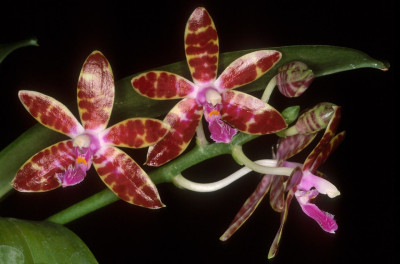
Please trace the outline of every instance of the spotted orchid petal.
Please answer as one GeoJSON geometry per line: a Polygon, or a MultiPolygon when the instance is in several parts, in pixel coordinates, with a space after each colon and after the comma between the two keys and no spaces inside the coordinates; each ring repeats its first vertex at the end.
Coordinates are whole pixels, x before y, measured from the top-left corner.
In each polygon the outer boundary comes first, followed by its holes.
{"type": "Polygon", "coordinates": [[[114,125],[106,130],[105,130],[103,138],[104,142],[115,146],[135,148],[141,148],[146,147],[152,145],[156,143],[164,137],[167,133],[170,127],[169,125],[160,121],[156,119],[146,118],[130,118],[132,119],[127,119],[114,125]]]}
{"type": "Polygon", "coordinates": [[[55,99],[46,95],[37,92],[31,91],[27,91],[23,90],[18,93],[20,100],[24,106],[33,117],[39,122],[43,125],[51,129],[64,134],[72,138],[82,133],[84,130],[80,123],[70,111],[67,107],[55,99]]]}
{"type": "Polygon", "coordinates": [[[149,177],[137,163],[124,152],[112,146],[106,146],[99,150],[94,157],[93,162],[95,168],[100,177],[110,190],[114,192],[119,198],[129,203],[148,208],[156,209],[164,206],[161,201],[157,190],[155,186],[152,182],[149,177]]]}
{"type": "Polygon", "coordinates": [[[131,82],[134,89],[140,94],[147,97],[154,99],[173,99],[182,98],[188,95],[194,91],[195,87],[193,83],[186,79],[178,75],[171,73],[163,71],[153,71],[144,73],[132,78],[131,82]]]}
{"type": "Polygon", "coordinates": [[[287,127],[286,123],[280,113],[271,106],[257,98],[241,92],[228,90],[222,93],[222,100],[221,102],[223,106],[221,110],[222,119],[235,128],[243,132],[251,134],[267,134],[277,132],[287,127]]]}
{"type": "Polygon", "coordinates": [[[57,176],[58,173],[64,173],[71,165],[75,164],[75,155],[72,140],[67,140],[55,144],[49,147],[44,149],[33,156],[26,162],[21,167],[18,171],[12,183],[13,187],[17,190],[23,192],[40,192],[52,190],[62,185],[57,176]]]}
{"type": "MultiPolygon", "coordinates": [[[[341,115],[340,109],[341,108],[337,106],[333,106],[334,110],[334,114],[333,114],[331,119],[326,128],[324,133],[322,137],[316,146],[311,152],[306,159],[303,166],[303,171],[309,170],[313,173],[317,167],[316,165],[322,164],[320,163],[322,162],[316,163],[315,162],[316,160],[319,155],[327,146],[331,140],[336,131],[337,127],[338,127],[341,115]]],[[[325,154],[329,154],[331,152],[329,152],[325,154]]]]}
{"type": "Polygon", "coordinates": [[[280,52],[272,50],[261,50],[259,51],[251,52],[237,59],[228,66],[214,83],[215,87],[222,89],[233,89],[242,86],[251,82],[259,78],[274,66],[281,59],[282,55],[280,52]]]}
{"type": "Polygon", "coordinates": [[[166,116],[163,121],[171,126],[171,128],[167,135],[160,141],[154,145],[149,147],[146,164],[153,166],[160,166],[180,155],[187,147],[193,136],[202,117],[202,107],[198,105],[195,99],[185,98],[178,103],[166,116]]]}
{"type": "Polygon", "coordinates": [[[258,185],[256,189],[246,201],[241,208],[228,228],[220,238],[221,241],[225,241],[231,237],[247,220],[252,214],[255,210],[261,201],[268,192],[270,188],[274,176],[270,175],[265,175],[261,181],[258,185]]]}
{"type": "Polygon", "coordinates": [[[295,194],[296,198],[300,205],[304,213],[316,221],[321,227],[325,231],[330,233],[334,233],[339,228],[335,220],[333,215],[321,210],[314,204],[309,202],[310,200],[315,198],[319,192],[315,189],[311,189],[313,190],[305,191],[297,190],[295,194]]]}
{"type": "Polygon", "coordinates": [[[274,239],[269,251],[268,255],[268,259],[274,258],[277,253],[279,248],[279,246],[280,240],[282,235],[283,229],[286,222],[287,217],[290,205],[294,194],[292,190],[290,190],[287,195],[282,212],[281,213],[281,219],[280,226],[274,239]]]}
{"type": "Polygon", "coordinates": [[[102,53],[98,51],[93,51],[88,57],[84,63],[79,77],[77,90],[78,98],[78,105],[80,117],[85,130],[104,130],[108,123],[114,103],[114,85],[113,74],[109,63],[102,53]]]}
{"type": "Polygon", "coordinates": [[[200,83],[203,84],[208,83],[216,79],[219,53],[219,45],[217,32],[213,21],[206,9],[199,7],[194,10],[188,20],[185,31],[185,50],[187,62],[193,79],[196,84],[200,83]]]}

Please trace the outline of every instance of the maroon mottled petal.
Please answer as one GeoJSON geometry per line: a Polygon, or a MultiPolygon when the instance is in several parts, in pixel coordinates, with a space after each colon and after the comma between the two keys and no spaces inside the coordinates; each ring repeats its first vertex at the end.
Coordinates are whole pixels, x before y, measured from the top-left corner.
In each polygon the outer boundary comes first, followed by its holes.
{"type": "Polygon", "coordinates": [[[131,84],[136,91],[142,95],[154,99],[173,99],[182,98],[193,92],[194,88],[194,84],[188,80],[178,75],[171,73],[163,71],[152,71],[145,73],[141,74],[135,77],[131,80],[131,84]]]}
{"type": "Polygon", "coordinates": [[[53,98],[37,92],[31,91],[20,91],[18,95],[21,101],[24,106],[35,119],[43,125],[51,129],[64,134],[72,138],[80,134],[84,131],[82,126],[74,116],[68,109],[68,108],[58,101],[53,98]]]}
{"type": "Polygon", "coordinates": [[[274,239],[269,251],[268,255],[268,259],[274,258],[277,253],[279,248],[279,246],[280,240],[282,235],[283,229],[286,222],[287,217],[289,209],[292,199],[294,195],[293,191],[291,189],[287,195],[283,210],[281,214],[281,219],[280,226],[274,239]]]}
{"type": "Polygon", "coordinates": [[[101,130],[105,129],[108,123],[111,113],[114,101],[114,83],[112,70],[107,60],[102,53],[98,51],[95,51],[90,54],[83,65],[78,82],[77,92],[79,113],[80,113],[80,117],[85,129],[92,130],[101,130]]]}
{"type": "Polygon", "coordinates": [[[317,133],[312,133],[314,134],[298,134],[293,136],[289,136],[280,140],[278,144],[279,144],[279,146],[277,152],[277,158],[279,161],[286,160],[298,153],[308,146],[314,139],[316,137],[317,133]]]}
{"type": "Polygon", "coordinates": [[[106,143],[109,143],[116,146],[137,148],[141,148],[149,146],[154,144],[163,138],[167,133],[169,129],[169,125],[161,121],[156,119],[144,118],[131,118],[118,123],[107,129],[104,134],[103,139],[106,143]]]}
{"type": "Polygon", "coordinates": [[[343,140],[345,136],[345,131],[343,131],[332,138],[329,143],[325,147],[319,154],[315,159],[311,167],[310,166],[310,171],[314,172],[322,163],[324,163],[329,156],[340,144],[343,140]]]}
{"type": "Polygon", "coordinates": [[[313,164],[317,157],[325,148],[327,144],[328,144],[335,133],[337,128],[338,127],[341,115],[340,107],[336,106],[333,106],[333,107],[335,111],[332,117],[325,130],[324,134],[317,145],[316,146],[308,156],[305,161],[303,167],[303,171],[308,170],[309,170],[312,166],[314,171],[317,167],[313,166],[313,164]]]}
{"type": "Polygon", "coordinates": [[[234,218],[232,222],[228,228],[220,238],[221,241],[225,241],[231,237],[247,220],[255,210],[261,201],[268,192],[271,184],[271,180],[274,176],[269,175],[265,175],[261,181],[258,185],[256,189],[246,201],[242,207],[234,218]]]}
{"type": "Polygon", "coordinates": [[[233,89],[241,86],[251,82],[259,78],[275,65],[281,58],[282,54],[280,52],[272,50],[263,50],[259,51],[256,51],[245,55],[237,59],[228,66],[219,77],[215,82],[215,86],[221,89],[233,89]]]}
{"type": "Polygon", "coordinates": [[[161,201],[157,190],[155,186],[147,175],[135,161],[122,151],[112,146],[102,148],[94,157],[93,163],[96,170],[102,180],[118,197],[127,202],[140,206],[153,209],[160,208],[164,206],[161,201]]]}
{"type": "Polygon", "coordinates": [[[55,144],[49,147],[44,149],[33,156],[19,169],[12,183],[13,187],[17,190],[23,192],[39,192],[52,190],[62,185],[61,184],[55,174],[65,172],[69,165],[74,165],[75,163],[74,150],[72,140],[67,140],[55,144]]]}
{"type": "Polygon", "coordinates": [[[280,113],[271,106],[257,98],[241,92],[228,90],[222,93],[222,104],[223,106],[221,110],[222,119],[240,131],[251,134],[265,134],[277,132],[287,127],[286,123],[280,113]]]}
{"type": "Polygon", "coordinates": [[[215,80],[217,72],[219,49],[218,35],[217,34],[216,28],[208,12],[204,8],[200,7],[194,10],[187,23],[185,33],[185,51],[187,60],[191,74],[195,83],[206,83],[215,80]]]}
{"type": "Polygon", "coordinates": [[[273,210],[277,212],[282,212],[284,205],[284,199],[285,201],[284,194],[284,190],[285,192],[284,185],[284,180],[282,176],[278,176],[274,175],[272,180],[270,194],[270,204],[273,210]]]}
{"type": "Polygon", "coordinates": [[[165,123],[169,124],[171,128],[168,134],[163,139],[153,146],[149,147],[146,164],[153,166],[159,166],[173,159],[182,153],[186,148],[191,140],[202,117],[202,107],[198,105],[195,99],[186,98],[180,101],[167,115],[164,120],[165,123]]]}

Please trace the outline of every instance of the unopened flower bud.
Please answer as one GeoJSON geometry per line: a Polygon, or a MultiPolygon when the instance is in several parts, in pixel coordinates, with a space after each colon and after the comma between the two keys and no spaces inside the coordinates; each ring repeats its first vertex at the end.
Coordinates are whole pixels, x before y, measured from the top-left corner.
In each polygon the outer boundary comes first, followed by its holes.
{"type": "Polygon", "coordinates": [[[307,134],[316,132],[323,129],[327,126],[331,119],[334,113],[336,105],[327,102],[323,102],[318,104],[309,110],[303,113],[298,119],[296,123],[296,127],[299,134],[307,134]]]}
{"type": "Polygon", "coordinates": [[[287,97],[297,97],[301,95],[311,84],[315,77],[311,69],[308,69],[307,65],[302,62],[298,61],[294,61],[285,65],[280,68],[278,73],[276,76],[276,83],[280,92],[287,97]]]}

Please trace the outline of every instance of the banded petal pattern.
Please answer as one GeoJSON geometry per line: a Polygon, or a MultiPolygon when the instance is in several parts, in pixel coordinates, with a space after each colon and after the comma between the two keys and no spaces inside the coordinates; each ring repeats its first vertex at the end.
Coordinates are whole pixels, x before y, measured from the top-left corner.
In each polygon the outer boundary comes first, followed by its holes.
{"type": "Polygon", "coordinates": [[[125,201],[137,205],[149,208],[156,209],[164,206],[161,201],[157,190],[155,186],[151,181],[147,174],[141,169],[139,165],[124,152],[112,146],[102,148],[94,157],[93,163],[96,170],[102,180],[116,195],[125,201]]]}
{"type": "Polygon", "coordinates": [[[63,172],[71,165],[75,163],[74,150],[72,140],[67,140],[55,144],[49,147],[44,149],[33,156],[26,162],[21,167],[17,172],[16,176],[13,181],[12,184],[15,189],[22,192],[39,192],[52,190],[61,186],[61,184],[56,176],[57,174],[63,172]]]}
{"type": "Polygon", "coordinates": [[[317,166],[314,165],[318,165],[321,163],[317,164],[313,164],[319,154],[324,150],[334,135],[338,127],[341,116],[341,111],[340,107],[336,106],[333,106],[334,110],[333,116],[332,117],[325,130],[324,134],[321,139],[317,145],[308,156],[303,166],[303,171],[308,170],[314,172],[317,167],[317,166]]]}
{"type": "Polygon", "coordinates": [[[255,97],[236,91],[225,91],[222,95],[222,104],[223,106],[221,110],[222,119],[240,131],[253,134],[264,134],[277,132],[287,127],[286,123],[280,113],[271,106],[260,100],[255,97]]]}
{"type": "Polygon", "coordinates": [[[108,123],[114,103],[114,82],[112,70],[106,58],[100,52],[95,51],[87,58],[83,66],[79,77],[77,90],[78,100],[78,107],[81,120],[85,130],[104,130],[108,123]]]}
{"type": "Polygon", "coordinates": [[[153,166],[159,166],[167,162],[182,153],[187,147],[195,132],[198,125],[201,120],[203,111],[201,107],[196,102],[194,99],[187,98],[180,101],[167,115],[163,121],[171,126],[169,133],[164,138],[156,144],[149,147],[146,164],[153,166]]]}
{"type": "Polygon", "coordinates": [[[213,20],[207,11],[203,8],[196,8],[188,20],[185,31],[185,52],[190,71],[194,81],[196,84],[200,83],[202,84],[210,82],[216,79],[219,53],[219,45],[217,32],[213,20]]]}
{"type": "Polygon", "coordinates": [[[178,75],[171,73],[163,71],[153,71],[145,73],[139,75],[134,78],[132,84],[138,91],[142,95],[154,99],[175,99],[182,98],[188,95],[194,91],[195,87],[193,83],[182,77],[178,75]]]}
{"type": "Polygon", "coordinates": [[[84,130],[80,123],[75,117],[68,109],[67,107],[55,99],[51,97],[37,92],[31,91],[27,91],[23,90],[18,93],[20,100],[29,113],[39,122],[43,125],[51,129],[64,134],[70,137],[74,137],[82,133],[84,130]]]}
{"type": "Polygon", "coordinates": [[[233,89],[244,85],[252,82],[260,77],[270,69],[278,62],[280,61],[282,55],[280,52],[271,50],[263,50],[259,51],[256,51],[245,55],[237,59],[228,66],[215,82],[215,86],[221,89],[233,89]]]}
{"type": "Polygon", "coordinates": [[[263,50],[250,53],[239,58],[230,64],[217,80],[219,48],[219,42],[217,32],[213,21],[208,12],[200,6],[194,10],[187,23],[184,38],[186,59],[194,83],[172,73],[160,71],[153,71],[141,74],[133,78],[131,82],[134,90],[144,96],[155,99],[175,99],[180,98],[193,99],[197,106],[192,108],[187,108],[189,112],[184,119],[182,110],[177,118],[175,107],[164,121],[172,120],[171,131],[163,140],[153,147],[149,147],[147,165],[159,166],[175,158],[184,151],[195,132],[196,127],[191,125],[198,125],[201,117],[200,108],[207,114],[206,118],[212,141],[224,143],[229,143],[238,130],[246,133],[257,134],[273,133],[286,128],[286,124],[279,112],[260,100],[252,96],[234,92],[230,90],[251,82],[259,78],[275,65],[282,57],[281,52],[270,50],[263,50]],[[186,118],[194,118],[190,123],[186,118]],[[178,127],[191,127],[185,130],[178,127]],[[196,108],[197,114],[191,113],[196,108]]]}
{"type": "Polygon", "coordinates": [[[166,135],[170,128],[168,124],[162,122],[156,119],[144,118],[132,118],[123,121],[114,125],[106,130],[103,139],[106,142],[113,145],[121,147],[140,148],[147,147],[156,143],[162,138],[166,135]]]}

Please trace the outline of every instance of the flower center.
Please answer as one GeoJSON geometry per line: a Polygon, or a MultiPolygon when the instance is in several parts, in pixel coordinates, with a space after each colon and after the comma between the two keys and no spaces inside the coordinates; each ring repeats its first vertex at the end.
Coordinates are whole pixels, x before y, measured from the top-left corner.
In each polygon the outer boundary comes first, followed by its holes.
{"type": "Polygon", "coordinates": [[[90,145],[91,141],[89,136],[85,134],[82,134],[73,139],[73,146],[75,147],[84,148],[88,148],[90,145]]]}
{"type": "Polygon", "coordinates": [[[207,90],[205,95],[206,99],[207,102],[213,106],[220,104],[222,99],[220,94],[214,89],[211,89],[211,88],[207,90]]]}
{"type": "Polygon", "coordinates": [[[79,155],[76,159],[76,163],[81,164],[87,165],[87,162],[85,158],[80,156],[79,155]]]}
{"type": "Polygon", "coordinates": [[[219,116],[220,114],[221,113],[217,110],[215,109],[210,112],[208,114],[209,117],[214,116],[212,115],[219,116]]]}

